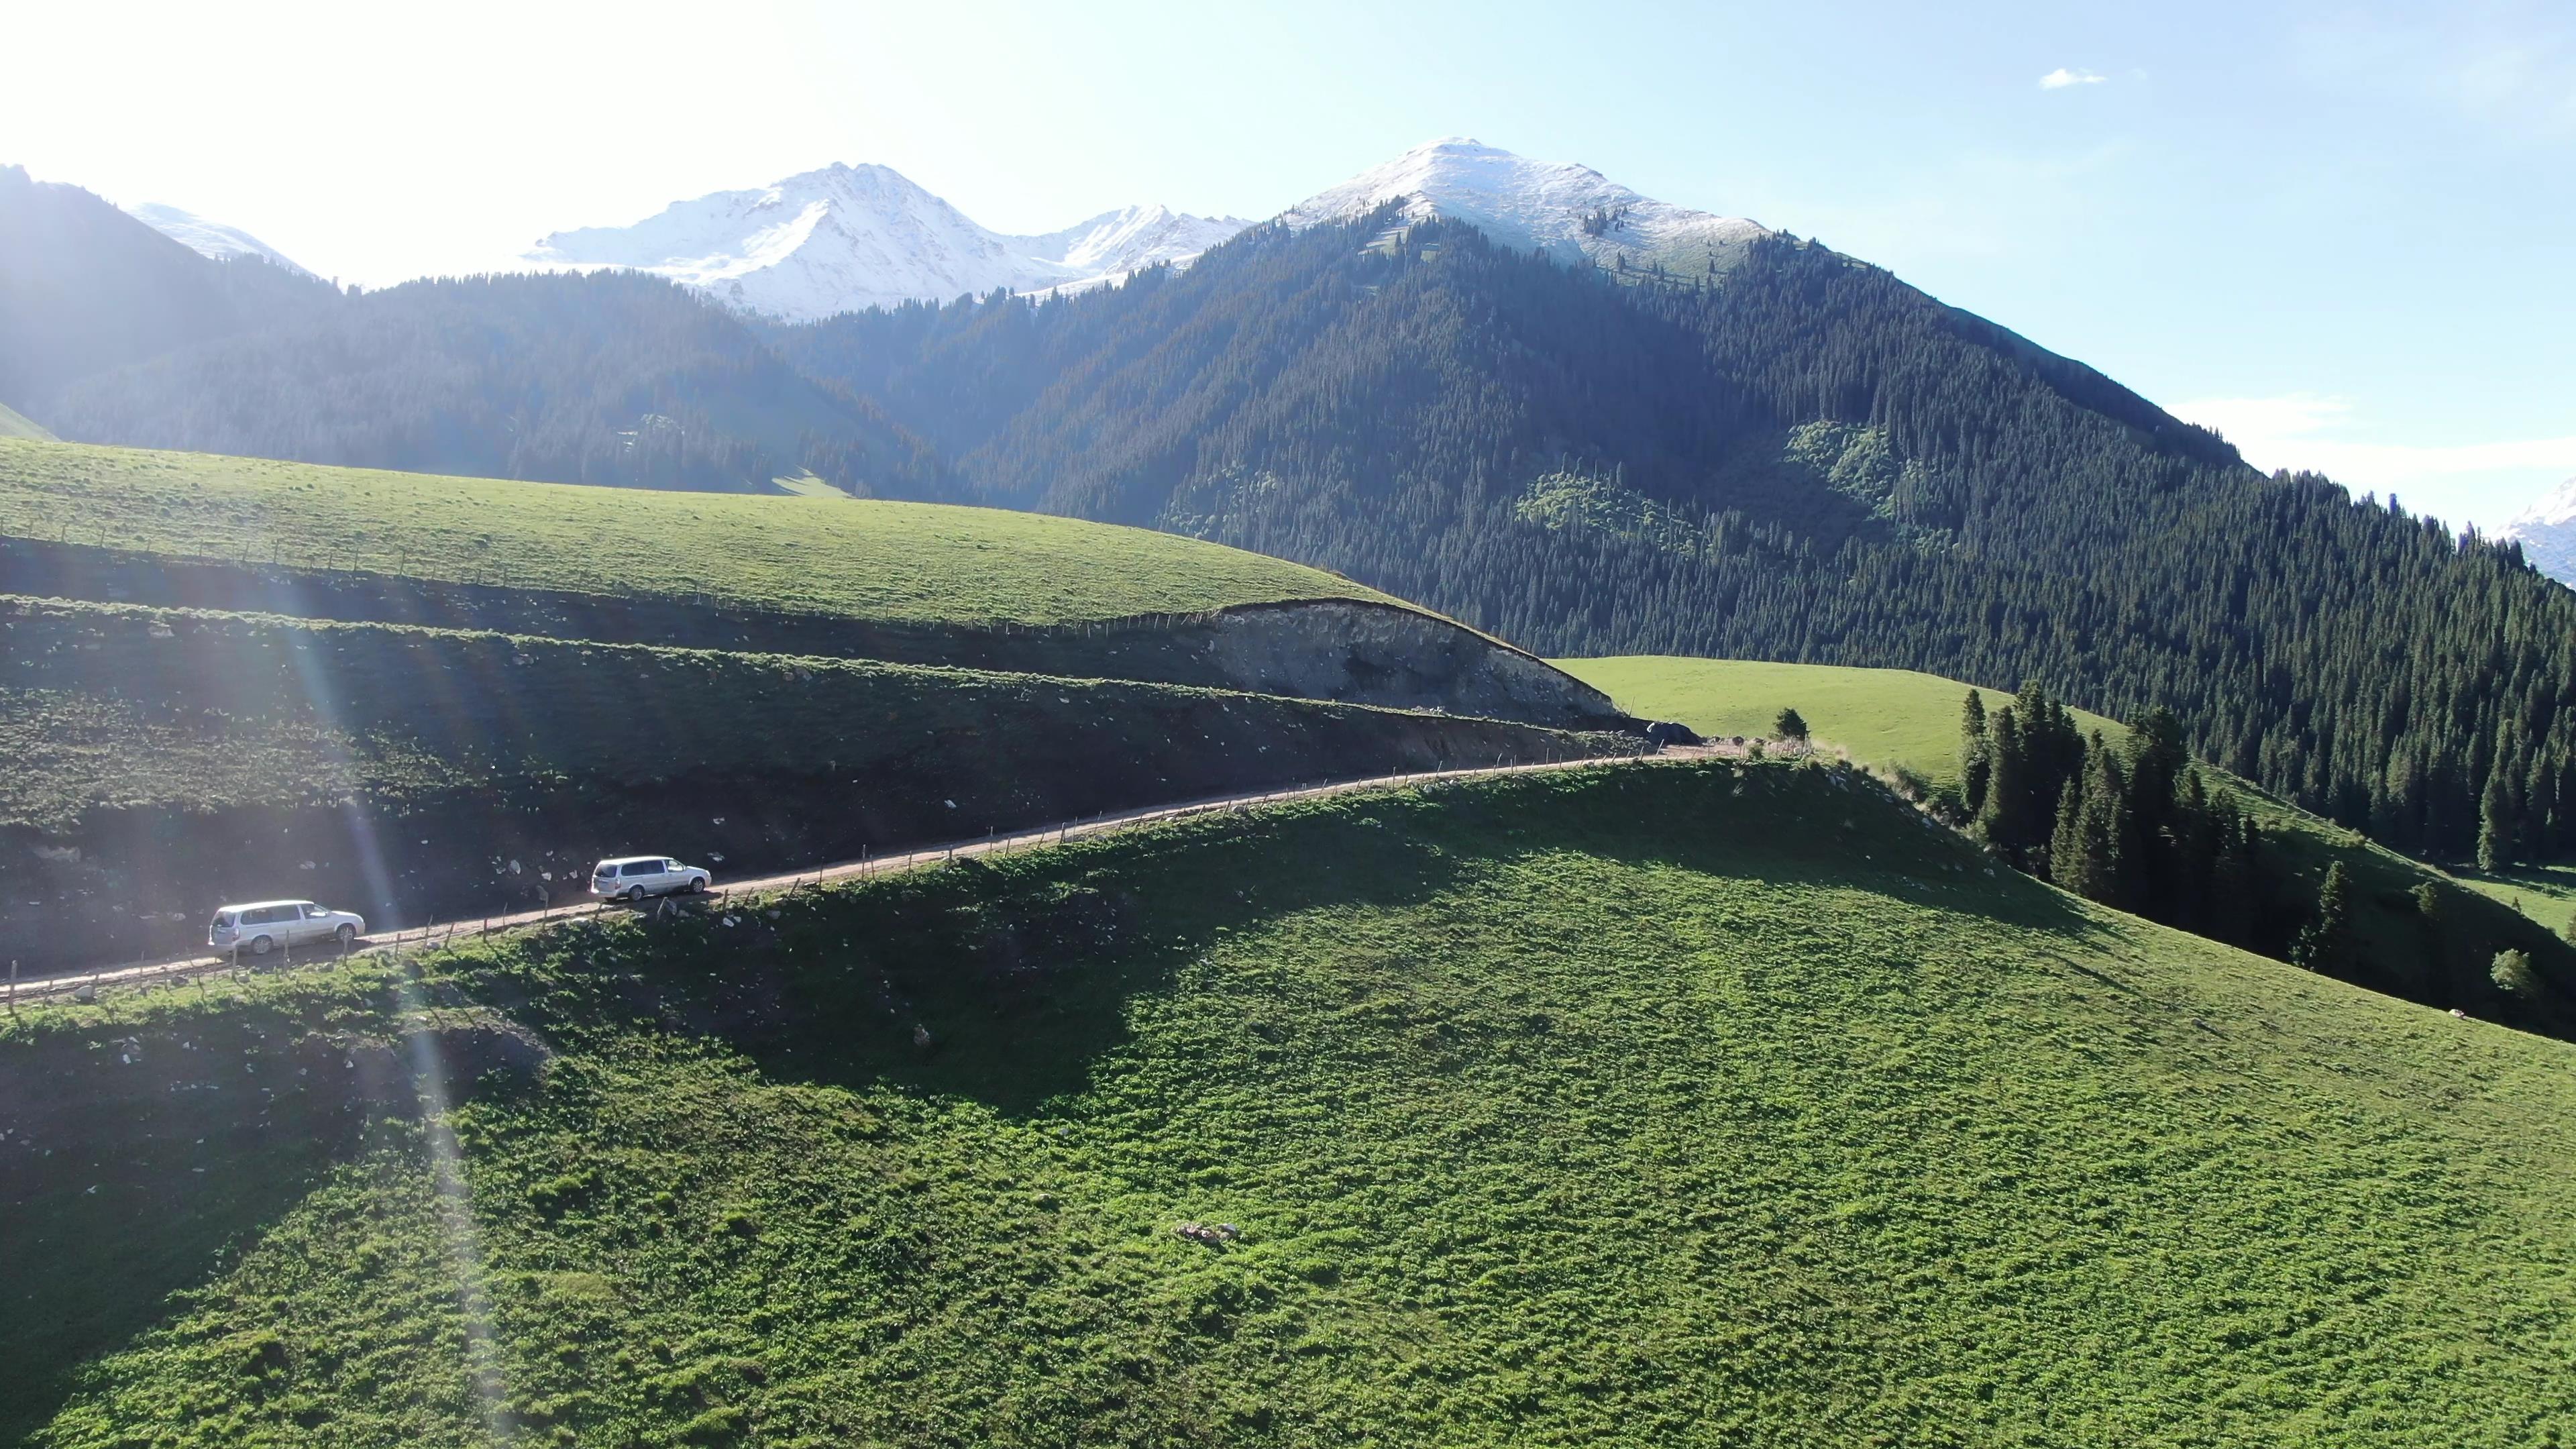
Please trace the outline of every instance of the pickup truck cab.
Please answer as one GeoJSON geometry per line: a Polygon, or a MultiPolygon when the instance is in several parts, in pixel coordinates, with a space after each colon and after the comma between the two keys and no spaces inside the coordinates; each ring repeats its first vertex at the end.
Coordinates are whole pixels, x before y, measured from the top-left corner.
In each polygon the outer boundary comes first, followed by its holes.
{"type": "Polygon", "coordinates": [[[703,891],[711,884],[711,872],[664,856],[639,856],[601,860],[594,869],[590,890],[601,898],[640,901],[652,896],[703,891]]]}
{"type": "Polygon", "coordinates": [[[220,906],[209,927],[209,945],[219,951],[264,955],[279,948],[332,940],[345,950],[367,931],[364,918],[356,913],[326,909],[308,900],[282,900],[220,906]]]}

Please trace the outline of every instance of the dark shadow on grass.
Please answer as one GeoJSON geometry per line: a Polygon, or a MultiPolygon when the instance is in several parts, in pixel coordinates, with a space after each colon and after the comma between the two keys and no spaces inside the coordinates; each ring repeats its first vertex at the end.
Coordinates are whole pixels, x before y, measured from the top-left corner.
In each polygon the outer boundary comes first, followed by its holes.
{"type": "Polygon", "coordinates": [[[467,991],[568,1044],[607,1041],[636,1027],[723,1042],[772,1078],[963,1096],[1018,1116],[1086,1085],[1097,1061],[1126,1042],[1131,1002],[1171,987],[1177,972],[1227,933],[1295,912],[1357,904],[1404,907],[1453,889],[1476,865],[1559,850],[1790,885],[1864,889],[2038,929],[2081,934],[2095,924],[2056,893],[2007,872],[1986,876],[1984,857],[1865,784],[1776,767],[1749,772],[1759,784],[1738,795],[1734,771],[1704,766],[1521,777],[1210,818],[991,862],[963,863],[777,899],[724,916],[708,908],[583,926],[505,945],[459,974],[467,991]]]}

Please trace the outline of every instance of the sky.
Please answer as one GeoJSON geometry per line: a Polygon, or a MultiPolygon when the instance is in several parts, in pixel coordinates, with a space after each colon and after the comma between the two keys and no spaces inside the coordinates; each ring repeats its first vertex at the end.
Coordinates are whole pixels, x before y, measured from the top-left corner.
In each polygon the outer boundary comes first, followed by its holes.
{"type": "Polygon", "coordinates": [[[48,5],[12,0],[10,77],[0,88],[0,159],[130,204],[160,200],[248,230],[315,271],[368,285],[502,266],[548,230],[634,221],[681,197],[756,185],[836,161],[889,164],[995,230],[1038,233],[1131,202],[1261,218],[1426,140],[1463,134],[1543,160],[1582,162],[1650,196],[1809,235],[2096,367],[2180,415],[2218,427],[2263,468],[2305,468],[2491,533],[2576,465],[2576,5],[2557,0],[2156,5],[1881,3],[1577,6],[1511,3],[1051,4],[416,4],[48,5]]]}

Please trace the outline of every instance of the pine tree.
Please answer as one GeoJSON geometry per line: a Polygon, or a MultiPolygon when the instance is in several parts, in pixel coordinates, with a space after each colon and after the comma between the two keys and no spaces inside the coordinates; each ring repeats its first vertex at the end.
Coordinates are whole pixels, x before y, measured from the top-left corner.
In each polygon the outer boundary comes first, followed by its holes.
{"type": "Polygon", "coordinates": [[[1795,708],[1783,708],[1774,719],[1774,735],[1785,740],[1804,743],[1809,737],[1809,727],[1795,708]]]}
{"type": "Polygon", "coordinates": [[[2080,780],[2070,779],[2063,788],[2050,850],[2051,878],[2063,888],[2093,900],[2126,907],[2136,899],[2136,864],[2139,854],[2126,803],[2126,789],[2116,760],[2097,735],[2087,753],[2089,759],[2080,780]]]}
{"type": "Polygon", "coordinates": [[[1963,808],[1972,820],[1982,811],[1987,797],[1993,764],[1987,717],[1981,691],[1971,687],[1962,706],[1960,761],[1963,808]]]}
{"type": "Polygon", "coordinates": [[[2352,963],[2350,887],[2344,865],[2339,860],[2331,865],[2319,892],[2315,916],[2292,943],[2290,962],[2307,970],[2334,975],[2345,975],[2352,963]]]}
{"type": "MultiPolygon", "coordinates": [[[[2258,940],[2259,915],[2263,898],[2259,837],[2252,820],[2223,799],[2213,808],[2213,838],[2217,844],[2212,858],[2205,935],[2251,949],[2268,944],[2258,940]]],[[[2268,947],[2278,950],[2277,937],[2268,947]]]]}
{"type": "Polygon", "coordinates": [[[2014,706],[2006,705],[1993,715],[1990,783],[1978,827],[1979,834],[2017,866],[2023,862],[2023,847],[2027,839],[2025,816],[2032,791],[2031,766],[2014,706]]]}
{"type": "Polygon", "coordinates": [[[2478,869],[2483,872],[2493,872],[2511,863],[2513,855],[2511,806],[2502,771],[2491,771],[2486,789],[2482,795],[2479,830],[2475,856],[2478,869]]]}

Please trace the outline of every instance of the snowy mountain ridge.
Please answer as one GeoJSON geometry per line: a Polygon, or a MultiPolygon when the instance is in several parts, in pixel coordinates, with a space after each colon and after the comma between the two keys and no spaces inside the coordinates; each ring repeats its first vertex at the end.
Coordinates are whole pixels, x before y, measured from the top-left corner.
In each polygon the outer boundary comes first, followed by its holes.
{"type": "Polygon", "coordinates": [[[1750,220],[1717,216],[1648,198],[1584,166],[1534,161],[1469,138],[1452,137],[1430,142],[1290,208],[1279,219],[1292,228],[1349,219],[1393,202],[1407,221],[1440,217],[1473,225],[1503,246],[1614,268],[1654,269],[1681,274],[1720,274],[1769,230],[1750,220]]]}
{"type": "Polygon", "coordinates": [[[1248,224],[1236,218],[1200,218],[1149,205],[1107,212],[1056,232],[1024,237],[991,232],[889,167],[834,165],[756,189],[720,192],[681,202],[629,226],[585,228],[548,234],[522,260],[550,267],[610,267],[650,272],[687,285],[741,310],[789,321],[808,321],[846,311],[1007,290],[1018,292],[1073,290],[1117,281],[1143,267],[1165,262],[1184,264],[1248,224]]]}
{"type": "MultiPolygon", "coordinates": [[[[1146,205],[1107,212],[1055,232],[1020,237],[990,231],[888,166],[837,164],[754,189],[717,192],[678,203],[631,225],[581,228],[549,234],[519,261],[545,268],[622,268],[663,275],[743,311],[794,322],[855,310],[992,292],[1059,294],[1112,283],[1158,262],[1184,266],[1250,224],[1233,217],[1204,218],[1146,205]]],[[[1505,246],[1603,266],[1690,276],[1723,274],[1767,228],[1650,199],[1586,167],[1534,161],[1467,138],[1444,138],[1421,146],[1285,210],[1278,219],[1292,228],[1348,219],[1393,202],[1409,221],[1441,216],[1477,227],[1505,246]]]]}
{"type": "Polygon", "coordinates": [[[2572,476],[2514,517],[2499,534],[2499,540],[2520,541],[2526,560],[2546,575],[2576,587],[2576,478],[2572,476]]]}
{"type": "Polygon", "coordinates": [[[129,214],[205,256],[218,260],[250,256],[304,275],[312,273],[247,232],[197,216],[181,208],[161,203],[147,203],[124,208],[129,214]]]}

